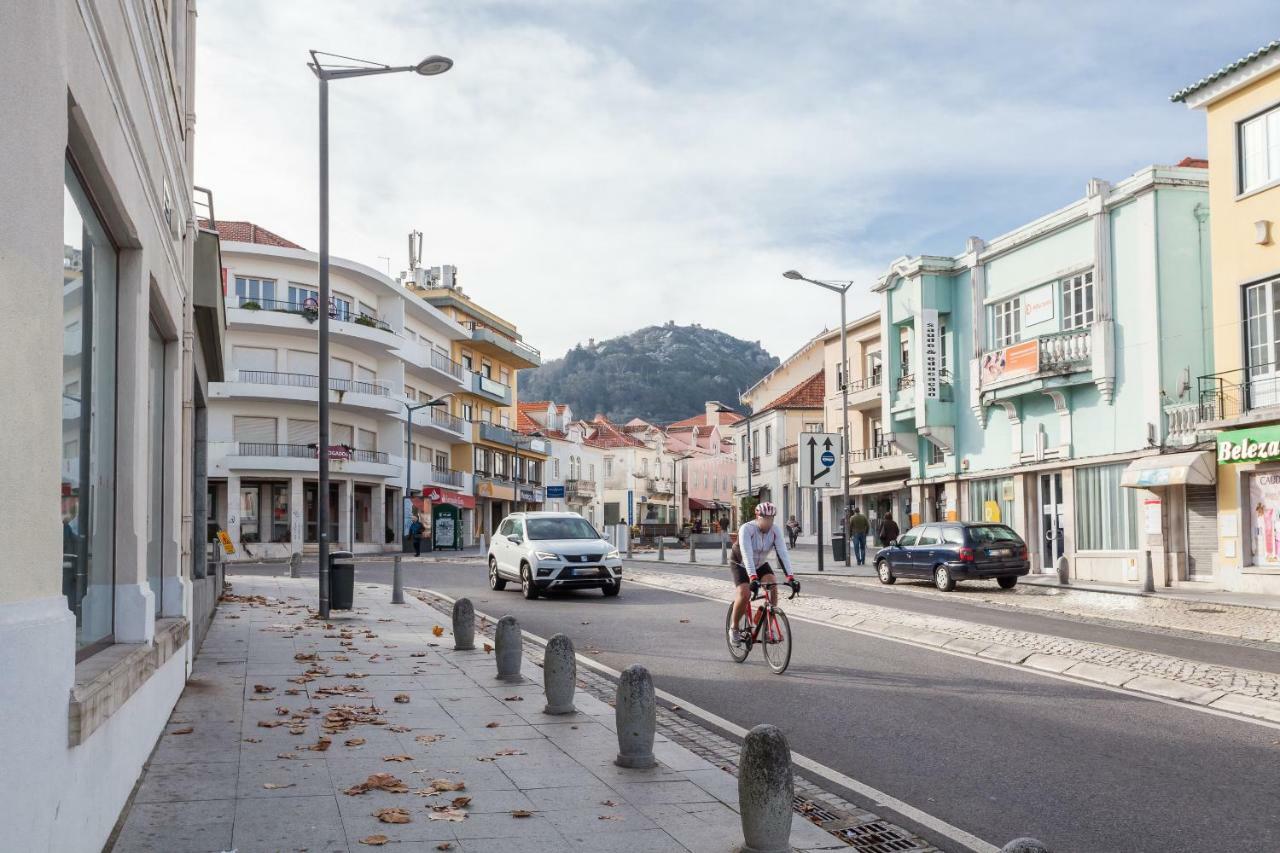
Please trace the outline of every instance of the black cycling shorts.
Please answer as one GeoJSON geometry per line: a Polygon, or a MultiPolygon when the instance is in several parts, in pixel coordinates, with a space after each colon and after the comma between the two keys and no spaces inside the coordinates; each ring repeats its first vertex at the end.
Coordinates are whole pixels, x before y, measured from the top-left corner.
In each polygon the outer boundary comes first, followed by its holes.
{"type": "MultiPolygon", "coordinates": [[[[735,562],[731,562],[730,567],[733,578],[735,584],[747,584],[751,581],[745,566],[735,562]]],[[[770,565],[766,562],[757,571],[757,576],[763,583],[766,575],[771,582],[773,578],[773,571],[770,565]]]]}

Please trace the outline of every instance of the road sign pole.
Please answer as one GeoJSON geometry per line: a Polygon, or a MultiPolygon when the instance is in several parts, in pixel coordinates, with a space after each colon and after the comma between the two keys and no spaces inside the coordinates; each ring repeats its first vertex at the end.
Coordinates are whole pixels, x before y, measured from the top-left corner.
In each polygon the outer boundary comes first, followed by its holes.
{"type": "Polygon", "coordinates": [[[817,504],[819,508],[817,515],[817,568],[818,572],[824,572],[823,515],[821,508],[821,489],[813,489],[813,493],[817,499],[817,504]]]}

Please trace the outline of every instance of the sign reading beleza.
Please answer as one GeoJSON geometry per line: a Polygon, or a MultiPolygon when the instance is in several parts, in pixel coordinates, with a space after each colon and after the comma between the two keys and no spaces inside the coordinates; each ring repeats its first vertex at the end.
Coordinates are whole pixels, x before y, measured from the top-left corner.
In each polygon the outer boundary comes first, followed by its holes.
{"type": "Polygon", "coordinates": [[[1280,424],[1262,427],[1228,431],[1219,434],[1217,438],[1217,460],[1219,464],[1231,464],[1280,460],[1280,424]]]}

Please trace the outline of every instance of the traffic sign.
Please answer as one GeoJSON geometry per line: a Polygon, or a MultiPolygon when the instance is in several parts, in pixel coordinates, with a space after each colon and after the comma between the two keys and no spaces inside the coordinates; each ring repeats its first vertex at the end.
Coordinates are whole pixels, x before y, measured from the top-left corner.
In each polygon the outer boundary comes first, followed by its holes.
{"type": "Polygon", "coordinates": [[[836,433],[801,433],[798,443],[799,487],[818,488],[836,487],[840,484],[839,459],[842,454],[841,436],[836,433]]]}

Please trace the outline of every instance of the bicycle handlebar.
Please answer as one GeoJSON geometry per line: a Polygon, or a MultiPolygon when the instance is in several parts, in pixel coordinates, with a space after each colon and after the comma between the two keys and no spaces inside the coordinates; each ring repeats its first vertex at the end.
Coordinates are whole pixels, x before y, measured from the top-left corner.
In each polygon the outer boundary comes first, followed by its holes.
{"type": "Polygon", "coordinates": [[[757,583],[758,588],[756,592],[750,600],[754,601],[762,597],[762,590],[774,588],[781,586],[787,586],[791,588],[791,594],[786,600],[794,599],[799,593],[798,587],[798,582],[786,583],[779,584],[777,581],[768,583],[757,583]]]}

